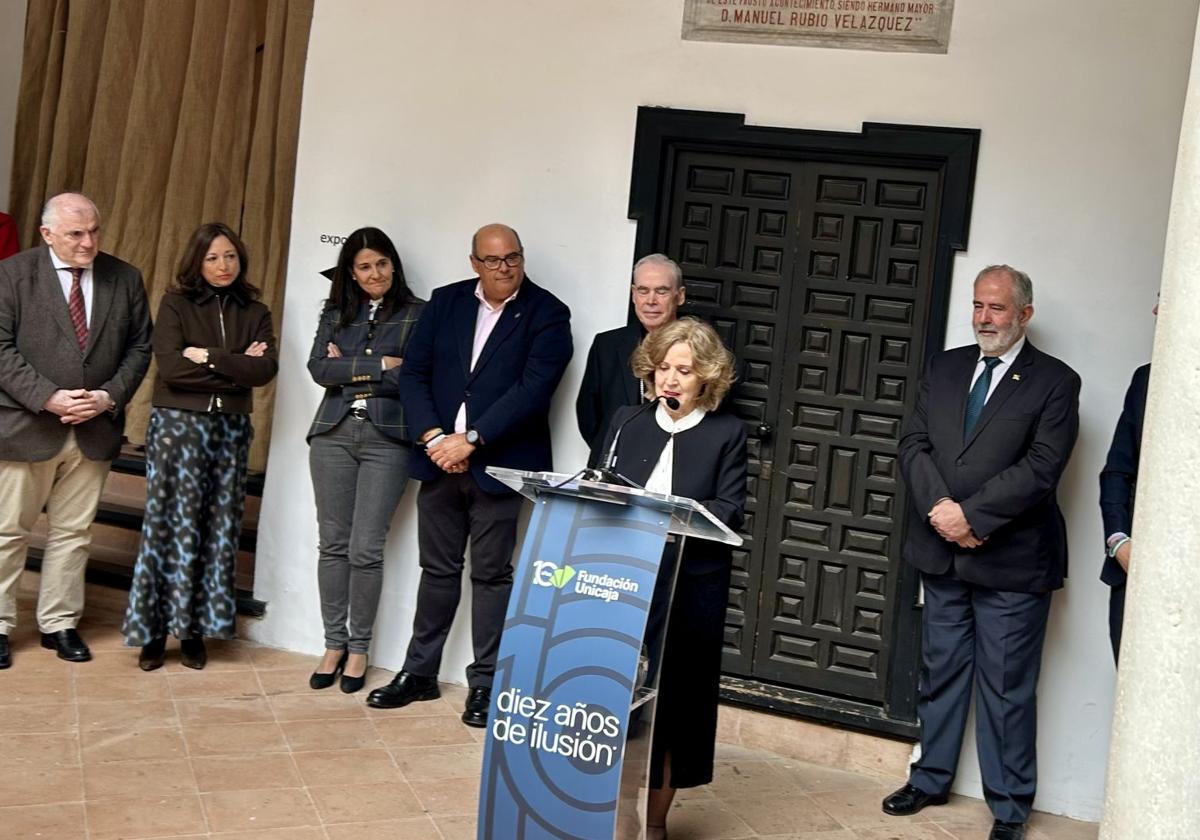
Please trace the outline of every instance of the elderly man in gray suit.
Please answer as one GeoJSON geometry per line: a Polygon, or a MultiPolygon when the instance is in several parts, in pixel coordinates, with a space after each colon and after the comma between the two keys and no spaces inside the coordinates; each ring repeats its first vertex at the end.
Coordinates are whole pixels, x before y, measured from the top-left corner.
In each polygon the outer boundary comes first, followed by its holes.
{"type": "Polygon", "coordinates": [[[40,230],[45,244],[0,261],[0,669],[11,665],[9,635],[17,623],[16,588],[25,563],[29,531],[44,508],[49,519],[37,611],[42,646],[71,662],[88,661],[92,655],[76,630],[82,611],[90,531],[110,464],[121,448],[125,407],[146,373],[151,355],[148,304],[141,274],[135,267],[99,251],[100,221],[96,206],[83,195],[67,193],[52,197],[44,207],[40,230]]]}

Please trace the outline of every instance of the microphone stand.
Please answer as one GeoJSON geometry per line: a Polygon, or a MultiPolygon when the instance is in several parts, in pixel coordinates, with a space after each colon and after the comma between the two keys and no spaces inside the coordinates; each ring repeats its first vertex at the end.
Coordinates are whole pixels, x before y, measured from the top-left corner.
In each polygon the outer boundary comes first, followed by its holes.
{"type": "Polygon", "coordinates": [[[679,409],[679,402],[674,397],[657,396],[640,407],[617,427],[613,440],[599,468],[583,470],[583,478],[590,481],[630,486],[643,489],[642,486],[615,471],[616,453],[616,447],[624,428],[638,416],[655,407],[661,402],[665,402],[667,406],[673,410],[679,409]]]}

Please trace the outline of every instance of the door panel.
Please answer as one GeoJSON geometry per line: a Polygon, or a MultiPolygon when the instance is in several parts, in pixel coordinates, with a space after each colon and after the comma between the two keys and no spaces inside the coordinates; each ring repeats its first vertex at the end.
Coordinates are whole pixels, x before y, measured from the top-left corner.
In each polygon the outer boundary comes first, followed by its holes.
{"type": "Polygon", "coordinates": [[[929,305],[939,179],[936,171],[773,158],[724,152],[680,150],[675,157],[663,223],[665,251],[682,264],[688,289],[684,312],[709,319],[738,358],[739,378],[728,404],[747,423],[751,440],[745,545],[736,552],[726,627],[724,669],[731,674],[876,703],[885,701],[895,607],[903,492],[897,471],[896,449],[901,419],[915,397],[929,305]]]}

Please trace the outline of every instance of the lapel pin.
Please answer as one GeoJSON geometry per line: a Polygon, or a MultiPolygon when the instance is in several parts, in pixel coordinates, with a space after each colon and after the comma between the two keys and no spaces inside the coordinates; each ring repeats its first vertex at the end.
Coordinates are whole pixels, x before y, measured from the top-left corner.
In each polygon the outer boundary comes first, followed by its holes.
{"type": "Polygon", "coordinates": [[[516,312],[514,316],[514,320],[517,319],[519,319],[521,317],[521,313],[520,312],[516,312]]]}
{"type": "Polygon", "coordinates": [[[1012,380],[1015,381],[1020,381],[1021,377],[1019,373],[1013,373],[1012,376],[1012,380]]]}

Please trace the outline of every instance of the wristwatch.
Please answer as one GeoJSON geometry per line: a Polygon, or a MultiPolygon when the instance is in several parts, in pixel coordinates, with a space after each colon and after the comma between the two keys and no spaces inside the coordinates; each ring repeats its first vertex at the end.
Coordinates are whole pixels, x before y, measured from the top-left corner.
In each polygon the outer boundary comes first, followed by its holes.
{"type": "Polygon", "coordinates": [[[474,446],[479,446],[481,442],[481,437],[478,431],[473,428],[468,428],[465,434],[466,442],[474,446]]]}

